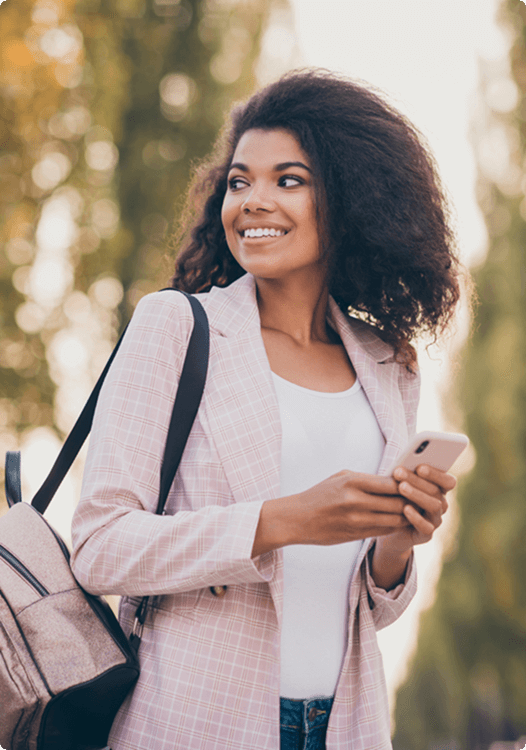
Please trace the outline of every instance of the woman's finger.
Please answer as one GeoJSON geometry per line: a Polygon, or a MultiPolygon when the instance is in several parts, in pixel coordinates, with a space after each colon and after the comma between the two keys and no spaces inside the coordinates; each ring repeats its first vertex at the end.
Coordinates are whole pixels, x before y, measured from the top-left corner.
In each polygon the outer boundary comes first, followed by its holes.
{"type": "Polygon", "coordinates": [[[422,464],[417,467],[416,472],[417,475],[425,480],[429,481],[438,486],[444,494],[454,489],[457,483],[456,477],[426,464],[422,464]]]}
{"type": "Polygon", "coordinates": [[[347,499],[349,510],[354,511],[379,514],[378,513],[398,514],[402,515],[405,502],[404,498],[401,498],[397,488],[396,498],[390,495],[378,495],[362,492],[352,491],[347,499]]]}
{"type": "Polygon", "coordinates": [[[364,529],[371,527],[383,529],[388,531],[399,530],[408,525],[408,520],[404,514],[374,513],[376,514],[369,514],[365,517],[357,514],[350,514],[348,518],[349,527],[353,529],[359,528],[364,529]]]}
{"type": "Polygon", "coordinates": [[[420,477],[415,473],[403,467],[400,467],[394,471],[394,478],[399,482],[406,481],[410,483],[418,489],[428,494],[429,495],[438,497],[442,495],[442,489],[436,484],[420,477]]]}
{"type": "Polygon", "coordinates": [[[404,507],[404,514],[413,527],[421,534],[425,537],[431,538],[437,526],[425,516],[421,515],[419,511],[412,505],[409,504],[404,507]]]}
{"type": "Polygon", "coordinates": [[[423,509],[428,514],[441,516],[444,511],[443,506],[442,497],[441,493],[437,496],[435,487],[435,494],[431,495],[423,491],[408,481],[405,480],[399,484],[399,491],[401,495],[409,500],[414,504],[423,509]]]}
{"type": "Polygon", "coordinates": [[[339,474],[344,475],[345,483],[349,488],[357,489],[369,494],[384,495],[398,495],[397,482],[391,477],[361,473],[349,471],[344,471],[339,474]]]}

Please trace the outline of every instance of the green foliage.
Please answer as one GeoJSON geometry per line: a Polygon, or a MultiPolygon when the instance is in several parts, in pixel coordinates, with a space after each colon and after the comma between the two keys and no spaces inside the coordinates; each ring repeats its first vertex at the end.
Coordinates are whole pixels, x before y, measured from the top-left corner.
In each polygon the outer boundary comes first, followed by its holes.
{"type": "Polygon", "coordinates": [[[259,42],[272,0],[78,0],[12,0],[0,6],[0,324],[0,456],[17,446],[24,431],[39,426],[68,431],[104,362],[124,316],[127,320],[140,296],[169,282],[173,260],[167,258],[165,237],[177,215],[193,162],[208,153],[232,101],[249,95],[255,84],[253,70],[259,51],[259,42]]]}
{"type": "MultiPolygon", "coordinates": [[[[128,100],[116,140],[120,153],[118,192],[122,223],[131,246],[120,254],[119,275],[129,293],[128,301],[132,307],[144,292],[167,283],[171,270],[166,263],[164,237],[173,220],[186,188],[191,164],[208,153],[232,101],[244,96],[254,87],[253,64],[258,51],[258,39],[266,9],[264,0],[232,4],[199,0],[141,6],[141,19],[132,16],[138,11],[129,2],[127,13],[110,22],[118,27],[118,37],[127,60],[129,77],[128,100]]],[[[91,55],[93,66],[101,53],[95,46],[91,55]]],[[[101,77],[106,80],[107,72],[102,64],[101,77]]]]}
{"type": "Polygon", "coordinates": [[[28,0],[7,4],[0,9],[0,247],[0,330],[0,446],[6,449],[15,445],[13,430],[52,422],[52,396],[54,388],[45,365],[42,337],[20,328],[14,315],[25,298],[24,292],[34,255],[34,225],[37,218],[42,192],[32,180],[31,173],[39,150],[48,141],[40,126],[51,111],[60,106],[62,88],[53,75],[52,65],[43,65],[40,53],[34,50],[34,39],[27,31],[32,28],[31,18],[33,3],[28,0]]]}
{"type": "MultiPolygon", "coordinates": [[[[434,606],[422,616],[417,649],[405,684],[399,690],[396,704],[394,750],[487,750],[493,741],[515,741],[526,733],[526,703],[524,696],[526,673],[526,503],[526,439],[525,378],[526,367],[525,300],[525,257],[526,237],[524,196],[512,189],[501,190],[497,184],[480,177],[479,194],[491,238],[486,262],[474,274],[480,302],[477,310],[474,333],[465,350],[463,376],[459,384],[460,398],[465,410],[465,429],[471,438],[477,458],[473,471],[460,485],[458,495],[460,522],[455,553],[444,563],[434,606]]],[[[519,136],[511,159],[522,166],[526,151],[524,112],[526,88],[526,6],[517,0],[506,5],[504,18],[512,22],[517,32],[511,54],[513,75],[519,89],[519,105],[512,115],[492,115],[504,126],[516,128],[519,136]]]]}

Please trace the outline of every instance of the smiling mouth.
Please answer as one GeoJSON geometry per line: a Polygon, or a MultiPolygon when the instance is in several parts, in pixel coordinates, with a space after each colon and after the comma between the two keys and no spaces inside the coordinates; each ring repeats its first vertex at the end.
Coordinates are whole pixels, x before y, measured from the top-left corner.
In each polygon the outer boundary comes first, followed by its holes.
{"type": "Polygon", "coordinates": [[[242,238],[249,238],[272,237],[280,237],[284,236],[288,234],[288,230],[277,229],[273,228],[251,228],[240,231],[239,233],[242,238]]]}

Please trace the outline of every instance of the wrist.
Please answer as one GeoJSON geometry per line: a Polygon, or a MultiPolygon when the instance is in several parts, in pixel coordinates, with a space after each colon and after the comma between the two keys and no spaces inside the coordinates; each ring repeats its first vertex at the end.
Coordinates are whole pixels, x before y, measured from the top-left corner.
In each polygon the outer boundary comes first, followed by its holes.
{"type": "Polygon", "coordinates": [[[371,575],[377,587],[381,588],[387,591],[391,590],[404,581],[408,564],[412,554],[412,546],[401,550],[387,544],[385,537],[380,537],[371,551],[370,563],[371,575]]]}
{"type": "Polygon", "coordinates": [[[251,557],[253,558],[270,551],[295,543],[295,541],[292,537],[292,529],[294,529],[294,524],[290,518],[291,512],[290,503],[287,503],[293,498],[278,498],[265,501],[262,505],[258,524],[254,540],[251,557]]]}
{"type": "Polygon", "coordinates": [[[413,549],[413,544],[398,540],[396,532],[394,533],[379,537],[376,540],[375,549],[381,550],[382,554],[388,555],[394,558],[398,556],[403,557],[408,560],[413,549]]]}

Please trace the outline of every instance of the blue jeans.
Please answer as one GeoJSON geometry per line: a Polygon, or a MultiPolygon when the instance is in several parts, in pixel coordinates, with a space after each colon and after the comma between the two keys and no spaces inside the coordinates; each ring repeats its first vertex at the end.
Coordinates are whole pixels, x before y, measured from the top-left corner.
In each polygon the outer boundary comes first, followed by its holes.
{"type": "Polygon", "coordinates": [[[280,750],[326,750],[325,741],[329,717],[334,698],[318,698],[307,700],[296,700],[285,698],[280,698],[280,750]]]}

